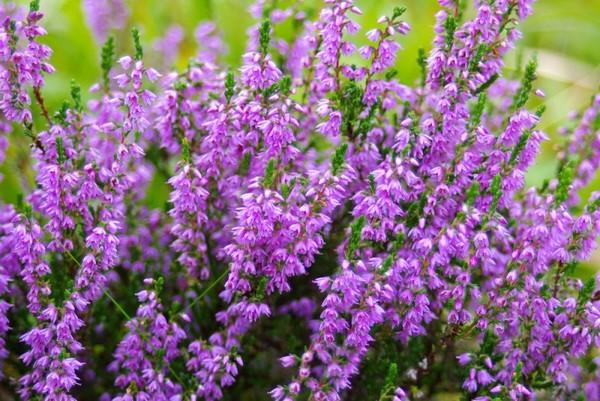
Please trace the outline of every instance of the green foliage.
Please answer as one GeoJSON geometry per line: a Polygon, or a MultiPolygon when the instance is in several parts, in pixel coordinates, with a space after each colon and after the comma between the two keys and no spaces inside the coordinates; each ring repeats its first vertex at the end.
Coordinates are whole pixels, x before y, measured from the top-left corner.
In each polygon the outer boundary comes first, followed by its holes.
{"type": "Polygon", "coordinates": [[[540,105],[536,110],[535,115],[539,118],[541,118],[544,113],[545,113],[546,109],[547,109],[545,105],[540,105]]]}
{"type": "Polygon", "coordinates": [[[288,183],[283,183],[281,186],[281,194],[284,199],[287,199],[294,188],[297,182],[296,178],[294,178],[288,183]]]}
{"type": "Polygon", "coordinates": [[[230,103],[231,99],[232,98],[234,94],[235,84],[235,80],[234,75],[232,71],[228,71],[225,82],[225,97],[227,101],[227,103],[230,103]]]}
{"type": "Polygon", "coordinates": [[[389,255],[384,261],[381,267],[381,271],[382,273],[386,273],[393,264],[394,263],[394,259],[392,255],[389,255]]]}
{"type": "Polygon", "coordinates": [[[362,230],[366,222],[365,216],[361,216],[351,224],[351,234],[348,243],[347,248],[346,255],[348,259],[352,259],[356,250],[358,249],[360,243],[362,230]]]}
{"type": "Polygon", "coordinates": [[[521,108],[527,103],[528,99],[533,87],[533,83],[537,78],[537,66],[538,68],[537,58],[534,57],[532,60],[530,60],[526,67],[520,86],[514,96],[510,110],[513,111],[517,110],[521,108]]]}
{"type": "Polygon", "coordinates": [[[399,249],[404,245],[405,239],[405,235],[403,232],[399,232],[396,237],[396,239],[394,243],[394,247],[395,249],[399,249]]]}
{"type": "Polygon", "coordinates": [[[291,92],[292,84],[292,80],[290,76],[288,75],[284,75],[281,79],[278,84],[278,88],[281,93],[285,95],[287,95],[291,92]]]}
{"type": "Polygon", "coordinates": [[[471,185],[467,191],[467,196],[466,194],[465,202],[468,206],[472,206],[480,192],[480,184],[477,180],[471,184],[471,185]]]}
{"type": "Polygon", "coordinates": [[[446,20],[444,24],[445,34],[445,41],[447,49],[451,49],[453,44],[454,38],[455,33],[458,26],[458,22],[457,20],[453,15],[449,15],[446,20]]]}
{"type": "Polygon", "coordinates": [[[418,202],[412,202],[408,208],[407,213],[406,223],[408,227],[415,227],[419,219],[422,214],[422,212],[427,200],[427,195],[422,195],[418,202]]]}
{"type": "Polygon", "coordinates": [[[577,306],[576,311],[580,315],[584,312],[586,304],[591,300],[595,287],[595,278],[591,278],[586,281],[584,285],[581,289],[578,296],[577,302],[577,306]]]}
{"type": "Polygon", "coordinates": [[[388,81],[392,80],[394,78],[398,75],[398,70],[396,69],[391,69],[385,72],[385,80],[388,81]]]}
{"type": "Polygon", "coordinates": [[[492,196],[492,202],[490,208],[489,215],[493,214],[496,210],[498,205],[499,200],[502,195],[501,187],[502,179],[502,174],[497,174],[493,179],[490,186],[490,192],[492,196]]]}
{"type": "Polygon", "coordinates": [[[495,73],[497,74],[492,75],[489,79],[478,87],[474,92],[475,96],[485,92],[498,80],[499,76],[499,74],[495,73]]]}
{"type": "Polygon", "coordinates": [[[50,259],[51,270],[48,279],[50,283],[50,287],[52,290],[50,297],[56,305],[63,305],[63,303],[70,295],[73,289],[74,281],[70,272],[70,264],[60,257],[54,256],[50,259]]]}
{"type": "Polygon", "coordinates": [[[59,164],[63,164],[66,160],[66,156],[62,139],[60,136],[57,136],[55,140],[56,151],[58,156],[58,162],[59,164]]]}
{"type": "Polygon", "coordinates": [[[420,73],[420,83],[422,87],[424,87],[426,83],[427,73],[427,60],[426,53],[424,48],[419,48],[418,51],[417,63],[419,67],[420,73]]]}
{"type": "Polygon", "coordinates": [[[267,55],[269,50],[270,43],[271,37],[271,25],[269,20],[264,20],[259,29],[259,50],[263,55],[267,55]]]}
{"type": "Polygon", "coordinates": [[[272,187],[274,181],[276,170],[276,160],[273,158],[271,158],[268,163],[266,167],[264,175],[263,184],[265,188],[269,188],[272,187]]]}
{"type": "Polygon", "coordinates": [[[54,120],[58,123],[60,124],[64,124],[66,120],[67,116],[67,112],[70,107],[69,103],[65,101],[64,101],[59,109],[55,112],[54,116],[54,120]]]}
{"type": "Polygon", "coordinates": [[[468,72],[474,72],[479,70],[479,64],[481,61],[484,55],[489,52],[489,47],[487,44],[483,43],[478,46],[474,56],[473,57],[469,62],[468,72]]]}
{"type": "Polygon", "coordinates": [[[102,48],[101,53],[101,62],[102,76],[104,87],[108,88],[110,81],[109,74],[114,64],[115,60],[115,40],[113,36],[109,36],[106,41],[102,48]]]}
{"type": "Polygon", "coordinates": [[[520,137],[518,142],[515,147],[514,147],[509,160],[509,165],[514,166],[516,163],[520,154],[521,154],[525,147],[531,135],[531,131],[530,130],[526,130],[520,137]]]}
{"type": "Polygon", "coordinates": [[[135,59],[138,60],[142,60],[144,55],[143,48],[141,44],[140,34],[138,29],[134,27],[133,29],[132,27],[132,36],[134,44],[135,52],[135,59]]]}
{"type": "Polygon", "coordinates": [[[390,399],[396,386],[396,383],[398,379],[399,374],[398,373],[398,365],[395,363],[391,363],[389,366],[387,375],[379,397],[379,401],[384,401],[390,399]]]}
{"type": "Polygon", "coordinates": [[[494,354],[496,346],[499,340],[498,336],[491,330],[489,329],[485,332],[483,341],[480,350],[481,354],[491,356],[494,354]]]}
{"type": "Polygon", "coordinates": [[[32,217],[33,209],[32,210],[32,205],[25,200],[23,195],[24,194],[20,193],[17,195],[16,204],[16,209],[19,213],[23,214],[29,221],[32,217]]]}
{"type": "Polygon", "coordinates": [[[267,88],[263,92],[263,97],[268,98],[276,93],[280,93],[284,95],[288,95],[291,91],[292,83],[290,75],[284,75],[281,80],[273,84],[267,88]]]}
{"type": "Polygon", "coordinates": [[[336,150],[333,156],[332,161],[332,171],[333,175],[338,175],[341,171],[345,163],[345,157],[348,147],[348,143],[342,143],[336,150]]]}
{"type": "Polygon", "coordinates": [[[153,288],[157,295],[158,297],[162,293],[164,286],[164,277],[160,276],[159,277],[155,279],[153,284],[153,288]]]}
{"type": "Polygon", "coordinates": [[[30,3],[29,7],[29,11],[31,12],[35,12],[39,11],[40,7],[40,0],[32,0],[30,3]]]}
{"type": "Polygon", "coordinates": [[[376,188],[375,177],[373,174],[369,174],[368,179],[369,179],[369,183],[370,191],[372,195],[375,195],[376,192],[376,188]]]}
{"type": "Polygon", "coordinates": [[[513,381],[517,383],[519,383],[522,379],[522,372],[523,366],[522,362],[518,362],[513,376],[513,381]]]}
{"type": "Polygon", "coordinates": [[[343,86],[340,93],[337,94],[337,100],[341,114],[342,114],[341,132],[351,138],[355,137],[354,129],[354,125],[363,109],[363,104],[362,100],[363,96],[363,91],[357,83],[353,81],[350,81],[343,86]]]}
{"type": "Polygon", "coordinates": [[[239,175],[244,176],[246,175],[249,169],[251,160],[251,153],[247,152],[243,154],[243,156],[239,169],[239,175]]]}
{"type": "Polygon", "coordinates": [[[185,137],[182,141],[182,157],[185,163],[187,164],[191,164],[191,153],[189,141],[185,137]]]}
{"type": "Polygon", "coordinates": [[[588,211],[591,213],[595,212],[599,207],[600,209],[600,197],[592,201],[588,206],[588,211]]]}
{"type": "Polygon", "coordinates": [[[481,123],[481,119],[484,111],[487,104],[487,96],[485,93],[481,93],[478,98],[471,111],[470,120],[470,129],[472,130],[476,128],[481,123]]]}
{"type": "Polygon", "coordinates": [[[267,277],[261,277],[258,281],[258,282],[254,288],[255,288],[253,295],[249,298],[254,302],[261,302],[264,298],[266,294],[266,290],[269,280],[267,277]]]}
{"type": "Polygon", "coordinates": [[[401,17],[407,10],[407,8],[405,7],[395,7],[393,11],[392,18],[392,20],[395,20],[401,17]]]}
{"type": "Polygon", "coordinates": [[[569,196],[569,192],[574,176],[574,170],[575,166],[573,161],[570,161],[563,165],[558,175],[558,185],[555,192],[554,203],[557,206],[561,204],[567,200],[569,196]]]}
{"type": "Polygon", "coordinates": [[[77,84],[75,80],[71,80],[70,89],[71,95],[72,101],[73,99],[74,104],[73,108],[78,112],[82,112],[83,111],[83,107],[81,93],[81,87],[77,84]]]}
{"type": "Polygon", "coordinates": [[[376,102],[375,104],[371,105],[368,113],[365,118],[359,120],[358,125],[356,129],[356,136],[360,136],[365,137],[373,127],[376,119],[375,120],[376,113],[379,107],[380,102],[376,102]]]}

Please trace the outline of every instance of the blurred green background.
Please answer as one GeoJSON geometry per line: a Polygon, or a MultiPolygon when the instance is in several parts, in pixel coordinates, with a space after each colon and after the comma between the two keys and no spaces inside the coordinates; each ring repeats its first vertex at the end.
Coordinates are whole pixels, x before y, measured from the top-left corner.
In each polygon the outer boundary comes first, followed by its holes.
{"type": "MultiPolygon", "coordinates": [[[[560,140],[557,129],[565,120],[568,113],[586,106],[600,83],[600,0],[538,0],[535,5],[535,13],[521,27],[524,38],[518,45],[526,58],[536,53],[540,63],[538,86],[547,93],[544,101],[548,107],[542,126],[553,140],[545,144],[543,152],[528,177],[530,184],[539,184],[544,178],[553,176],[555,169],[554,145],[560,140]]],[[[238,66],[246,41],[246,31],[254,22],[248,10],[249,0],[128,0],[129,12],[128,27],[114,33],[120,55],[131,50],[130,28],[135,26],[140,29],[149,60],[157,60],[158,55],[151,55],[152,44],[163,35],[170,26],[177,24],[184,29],[185,35],[177,65],[180,69],[195,52],[194,29],[200,21],[211,19],[217,23],[229,50],[223,61],[233,67],[238,66]]],[[[51,108],[58,106],[68,95],[69,80],[74,79],[85,89],[97,81],[99,74],[99,47],[87,25],[81,0],[42,0],[42,11],[47,15],[44,24],[49,33],[43,40],[55,50],[51,61],[58,71],[49,77],[45,95],[51,108]]],[[[405,16],[412,26],[412,32],[401,40],[404,50],[398,57],[399,78],[406,83],[414,82],[418,73],[415,61],[419,47],[430,49],[435,13],[440,9],[436,0],[356,0],[357,4],[365,14],[357,19],[363,27],[363,33],[375,26],[378,16],[390,14],[394,6],[405,5],[408,10],[405,16]]],[[[0,186],[0,193],[4,200],[13,200],[16,195],[19,180],[14,173],[18,167],[10,157],[1,170],[5,177],[0,186]]],[[[516,63],[515,51],[507,61],[507,75],[516,63]]],[[[319,1],[305,0],[306,6],[319,6],[319,1]]],[[[587,191],[600,187],[597,180],[587,191]]]]}

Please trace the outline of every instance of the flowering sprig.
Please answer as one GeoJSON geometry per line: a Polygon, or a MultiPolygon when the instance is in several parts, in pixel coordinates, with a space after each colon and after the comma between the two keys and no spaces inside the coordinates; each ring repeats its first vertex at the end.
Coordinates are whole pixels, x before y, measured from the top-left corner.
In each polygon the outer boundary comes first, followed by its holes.
{"type": "MultiPolygon", "coordinates": [[[[595,279],[582,280],[581,262],[590,258],[600,232],[600,202],[597,192],[583,203],[577,193],[592,182],[598,166],[599,95],[563,133],[568,136],[559,153],[558,171],[540,187],[527,188],[525,177],[547,137],[540,129],[545,108],[529,111],[531,96],[544,97],[537,85],[537,59],[526,64],[521,78],[503,76],[503,58],[519,38],[518,23],[531,13],[532,0],[477,1],[470,13],[465,1],[440,0],[432,51],[418,51],[419,81],[413,86],[402,84],[399,36],[407,35],[406,8],[396,8],[366,35],[369,43],[357,49],[350,36],[360,31],[360,9],[351,1],[328,0],[316,18],[302,1],[288,7],[274,1],[258,0],[250,10],[256,18],[239,71],[220,62],[225,49],[213,22],[201,23],[196,32],[198,49],[184,70],[172,69],[182,31],[173,28],[154,49],[142,47],[140,30],[132,29],[132,56],[116,57],[121,44],[109,36],[100,54],[101,78],[88,94],[72,82],[69,101],[50,111],[42,93],[51,50],[37,41],[41,35],[39,2],[32,2],[29,11],[10,6],[0,8],[0,130],[22,130],[31,140],[31,180],[23,179],[21,202],[0,206],[0,356],[21,399],[208,400],[244,398],[269,388],[274,400],[359,400],[402,401],[433,398],[446,391],[477,401],[597,398],[598,363],[593,360],[600,342],[600,300],[595,279]],[[164,183],[170,196],[164,206],[150,200],[164,183]]],[[[122,1],[107,1],[84,6],[98,39],[123,26],[128,14],[122,1]]]]}
{"type": "Polygon", "coordinates": [[[186,334],[176,322],[170,322],[164,314],[162,305],[159,297],[162,285],[162,280],[145,279],[144,284],[148,287],[135,295],[140,303],[135,317],[127,322],[128,332],[120,343],[115,353],[115,359],[111,365],[111,369],[120,372],[115,381],[116,386],[126,390],[123,394],[113,398],[114,401],[122,401],[130,399],[144,399],[167,400],[177,396],[181,397],[183,390],[179,384],[169,377],[169,366],[180,354],[179,343],[186,338],[186,334]]]}

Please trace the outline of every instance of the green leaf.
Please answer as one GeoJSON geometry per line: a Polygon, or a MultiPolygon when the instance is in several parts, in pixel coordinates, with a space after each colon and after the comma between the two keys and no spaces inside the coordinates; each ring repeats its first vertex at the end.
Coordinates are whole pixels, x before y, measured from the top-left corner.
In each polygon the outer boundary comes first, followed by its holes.
{"type": "Polygon", "coordinates": [[[477,48],[477,49],[474,56],[473,57],[469,62],[468,71],[471,72],[475,72],[479,70],[479,64],[481,61],[483,57],[489,49],[489,45],[485,44],[486,43],[481,43],[477,48]]]}
{"type": "Polygon", "coordinates": [[[346,254],[348,259],[353,258],[355,252],[358,248],[361,238],[362,230],[366,222],[365,216],[361,216],[351,224],[351,233],[350,238],[348,242],[348,245],[346,254]]]}
{"type": "Polygon", "coordinates": [[[182,142],[182,157],[183,159],[186,164],[191,164],[192,160],[190,146],[189,142],[185,137],[182,142]]]}
{"type": "Polygon", "coordinates": [[[390,363],[384,384],[381,390],[379,400],[382,401],[386,399],[390,395],[389,393],[393,391],[396,386],[396,383],[398,379],[398,367],[395,362],[390,363]]]}
{"type": "Polygon", "coordinates": [[[493,214],[496,210],[500,197],[501,199],[502,193],[501,188],[502,178],[501,174],[497,174],[493,179],[490,188],[490,192],[492,196],[492,203],[490,207],[490,211],[489,214],[493,214]]]}
{"type": "Polygon", "coordinates": [[[225,82],[225,95],[227,103],[229,104],[231,99],[232,98],[234,94],[235,84],[235,80],[234,75],[232,71],[228,71],[225,82]]]}
{"type": "Polygon", "coordinates": [[[521,81],[521,85],[515,94],[513,100],[510,110],[514,112],[522,107],[527,103],[528,99],[533,87],[533,83],[537,78],[537,67],[538,65],[536,56],[531,60],[530,60],[526,67],[524,75],[521,81]]]}
{"type": "Polygon", "coordinates": [[[516,163],[520,154],[521,154],[525,147],[529,138],[530,138],[531,132],[530,130],[526,130],[520,137],[518,142],[515,146],[511,154],[509,161],[509,165],[514,166],[516,163]]]}
{"type": "Polygon", "coordinates": [[[263,184],[265,188],[270,188],[273,184],[275,176],[276,166],[276,161],[273,157],[272,159],[270,159],[266,167],[264,175],[263,184]]]}
{"type": "Polygon", "coordinates": [[[386,273],[393,264],[394,260],[393,256],[391,255],[389,255],[384,261],[381,267],[381,271],[382,273],[386,273]]]}
{"type": "Polygon", "coordinates": [[[59,109],[55,112],[54,117],[55,121],[59,123],[60,124],[64,124],[66,120],[67,116],[67,112],[70,106],[68,102],[64,101],[59,109]]]}
{"type": "Polygon", "coordinates": [[[418,63],[420,71],[421,87],[425,86],[427,74],[427,60],[426,53],[424,48],[419,48],[418,51],[417,63],[418,63]]]}
{"type": "Polygon", "coordinates": [[[586,281],[584,285],[580,290],[577,302],[577,309],[576,307],[577,314],[581,315],[584,311],[586,305],[590,300],[594,291],[596,283],[595,282],[595,278],[591,278],[586,281]]]}
{"type": "Polygon", "coordinates": [[[494,354],[496,346],[499,340],[498,336],[492,331],[488,329],[484,335],[484,339],[480,348],[482,354],[490,356],[494,354]]]}
{"type": "Polygon", "coordinates": [[[113,36],[109,36],[102,48],[101,53],[101,64],[103,82],[106,89],[109,85],[109,74],[114,64],[115,58],[115,41],[113,36]]]}
{"type": "Polygon", "coordinates": [[[31,12],[35,12],[39,11],[40,7],[40,0],[32,0],[30,3],[29,7],[29,11],[31,12]]]}
{"type": "Polygon", "coordinates": [[[474,181],[471,185],[467,191],[465,202],[468,206],[472,206],[480,192],[480,184],[478,181],[474,181]]]}
{"type": "Polygon", "coordinates": [[[135,52],[135,59],[138,60],[142,60],[144,54],[142,45],[141,44],[140,36],[139,31],[135,26],[132,30],[132,36],[134,44],[135,52]]]}
{"type": "Polygon", "coordinates": [[[485,93],[481,93],[478,98],[471,111],[470,121],[471,129],[476,128],[481,123],[481,119],[484,111],[487,104],[487,96],[485,93]]]}
{"type": "Polygon", "coordinates": [[[376,191],[376,187],[375,178],[373,174],[369,174],[368,179],[369,179],[369,183],[370,191],[372,195],[375,195],[376,191]]]}
{"type": "Polygon", "coordinates": [[[451,49],[453,44],[454,38],[455,33],[458,25],[458,23],[455,17],[451,15],[449,15],[446,20],[444,24],[446,45],[447,49],[451,49]]]}
{"type": "Polygon", "coordinates": [[[239,175],[244,177],[247,173],[249,169],[251,160],[251,154],[250,152],[246,152],[243,156],[242,160],[239,167],[239,175]]]}
{"type": "Polygon", "coordinates": [[[271,37],[271,26],[270,21],[266,20],[262,22],[262,23],[259,29],[259,50],[263,55],[267,55],[268,53],[271,37]]]}
{"type": "Polygon", "coordinates": [[[393,11],[392,19],[394,20],[402,16],[407,10],[407,8],[405,7],[395,7],[393,11]]]}
{"type": "Polygon", "coordinates": [[[555,191],[554,203],[556,207],[561,204],[568,199],[570,187],[572,183],[574,176],[574,162],[571,160],[561,167],[558,177],[558,185],[555,191]]]}
{"type": "Polygon", "coordinates": [[[345,155],[349,146],[345,143],[342,143],[336,150],[332,159],[332,171],[333,175],[338,175],[341,171],[345,163],[345,155]]]}
{"type": "Polygon", "coordinates": [[[296,178],[294,178],[288,183],[283,183],[281,187],[281,194],[284,199],[287,199],[294,188],[297,182],[296,178]]]}
{"type": "Polygon", "coordinates": [[[492,75],[489,79],[478,87],[474,92],[475,95],[486,92],[497,80],[499,78],[499,74],[495,73],[497,74],[492,75]]]}
{"type": "Polygon", "coordinates": [[[75,80],[71,80],[71,85],[70,89],[72,100],[73,98],[74,105],[73,107],[75,111],[82,112],[83,110],[82,100],[81,93],[81,87],[77,84],[75,80]]]}
{"type": "Polygon", "coordinates": [[[63,144],[62,138],[60,137],[56,137],[55,142],[56,149],[58,157],[58,162],[59,164],[63,164],[66,160],[66,156],[63,144]]]}

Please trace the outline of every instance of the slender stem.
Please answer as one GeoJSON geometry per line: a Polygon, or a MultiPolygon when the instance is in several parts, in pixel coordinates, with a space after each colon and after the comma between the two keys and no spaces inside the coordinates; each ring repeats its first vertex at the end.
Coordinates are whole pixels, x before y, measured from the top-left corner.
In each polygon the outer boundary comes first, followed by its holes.
{"type": "MultiPolygon", "coordinates": [[[[128,321],[132,320],[131,316],[127,313],[120,303],[113,297],[107,289],[105,289],[104,294],[115,306],[118,310],[128,321]]],[[[187,385],[183,381],[177,372],[172,368],[170,364],[166,364],[169,371],[180,385],[186,389],[187,389],[187,385]]],[[[78,267],[82,267],[80,263],[69,250],[65,250],[65,252],[74,262],[78,267]]],[[[145,341],[148,339],[146,333],[142,332],[138,327],[133,328],[141,338],[145,341]]],[[[211,285],[208,289],[203,292],[204,296],[223,276],[223,275],[214,282],[211,285]]],[[[147,342],[148,345],[158,351],[151,342],[147,342]]]]}
{"type": "Polygon", "coordinates": [[[72,260],[78,267],[81,267],[81,265],[80,263],[69,250],[65,250],[65,252],[72,260]]]}
{"type": "Polygon", "coordinates": [[[130,316],[118,302],[118,301],[115,300],[109,292],[108,290],[104,290],[104,293],[107,297],[116,307],[121,313],[125,318],[126,316],[127,320],[131,320],[131,318],[130,316]]]}
{"type": "Polygon", "coordinates": [[[40,87],[35,86],[33,89],[34,94],[37,102],[45,119],[49,126],[52,126],[52,121],[49,115],[49,113],[44,101],[44,99],[41,93],[40,87]]]}
{"type": "MultiPolygon", "coordinates": [[[[103,293],[107,296],[107,297],[125,317],[129,320],[131,320],[131,317],[109,292],[106,288],[103,293]]],[[[65,250],[65,253],[76,263],[78,267],[82,267],[80,263],[69,250],[65,250]]]]}
{"type": "Polygon", "coordinates": [[[42,143],[37,136],[33,131],[33,124],[29,122],[24,123],[25,131],[25,135],[31,139],[34,146],[38,148],[44,155],[45,153],[45,149],[42,143]]]}
{"type": "Polygon", "coordinates": [[[216,279],[198,296],[190,303],[189,307],[190,309],[202,298],[213,288],[222,280],[224,279],[227,274],[228,274],[230,269],[228,268],[216,279]]]}

